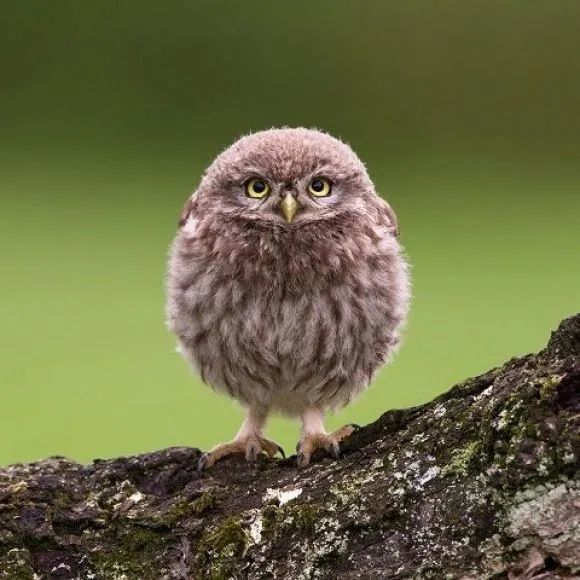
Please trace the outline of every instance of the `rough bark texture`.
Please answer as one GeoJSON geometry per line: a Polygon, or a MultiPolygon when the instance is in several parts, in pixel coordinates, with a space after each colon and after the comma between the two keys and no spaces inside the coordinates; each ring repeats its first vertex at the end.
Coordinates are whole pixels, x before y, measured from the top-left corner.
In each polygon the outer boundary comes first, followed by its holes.
{"type": "Polygon", "coordinates": [[[512,359],[503,366],[458,385],[426,406],[384,413],[376,422],[360,430],[343,446],[343,457],[336,462],[323,457],[305,470],[297,470],[292,459],[275,462],[262,459],[254,466],[232,457],[200,477],[195,471],[198,449],[175,448],[135,457],[101,461],[85,466],[60,458],[0,469],[0,577],[15,578],[560,578],[580,577],[580,489],[578,474],[580,442],[580,315],[564,321],[541,353],[512,359]]]}

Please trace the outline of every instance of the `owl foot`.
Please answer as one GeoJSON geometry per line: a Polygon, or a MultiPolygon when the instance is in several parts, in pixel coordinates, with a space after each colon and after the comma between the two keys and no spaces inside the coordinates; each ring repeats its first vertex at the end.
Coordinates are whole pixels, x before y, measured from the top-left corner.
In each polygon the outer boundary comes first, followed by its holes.
{"type": "Polygon", "coordinates": [[[285,453],[282,447],[276,443],[259,435],[253,434],[242,438],[237,438],[230,442],[218,445],[208,452],[203,454],[199,460],[197,468],[198,472],[208,469],[213,466],[216,462],[230,455],[237,454],[243,454],[248,462],[255,462],[260,453],[264,453],[270,458],[274,458],[278,452],[285,459],[285,453]]]}
{"type": "Polygon", "coordinates": [[[327,434],[323,432],[306,434],[302,437],[297,446],[297,463],[298,467],[306,467],[310,463],[313,453],[318,449],[324,449],[332,458],[337,459],[340,455],[340,442],[347,438],[354,432],[359,429],[359,425],[348,424],[330,434],[327,434]]]}

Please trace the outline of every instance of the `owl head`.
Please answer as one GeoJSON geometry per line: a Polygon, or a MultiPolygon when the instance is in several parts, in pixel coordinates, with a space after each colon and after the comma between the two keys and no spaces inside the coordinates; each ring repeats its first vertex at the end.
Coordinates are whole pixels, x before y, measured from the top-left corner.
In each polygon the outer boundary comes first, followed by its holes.
{"type": "MultiPolygon", "coordinates": [[[[262,131],[242,137],[218,156],[205,172],[197,191],[184,208],[180,218],[180,225],[185,225],[195,203],[196,214],[222,220],[230,219],[277,228],[297,228],[323,220],[330,220],[344,214],[363,216],[379,206],[385,209],[385,202],[379,198],[362,162],[348,145],[329,135],[316,130],[301,128],[284,128],[262,131]]],[[[396,236],[397,224],[394,212],[387,206],[392,222],[392,231],[396,236]]]]}

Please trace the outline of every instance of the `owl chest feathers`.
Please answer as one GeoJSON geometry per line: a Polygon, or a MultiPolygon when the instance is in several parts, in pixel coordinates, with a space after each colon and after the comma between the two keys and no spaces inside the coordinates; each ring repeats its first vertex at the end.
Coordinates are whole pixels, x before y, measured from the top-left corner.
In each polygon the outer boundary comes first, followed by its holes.
{"type": "Polygon", "coordinates": [[[345,231],[335,227],[328,229],[319,226],[286,234],[270,231],[232,231],[212,236],[210,231],[179,235],[173,247],[170,267],[168,313],[169,325],[178,336],[182,352],[208,384],[247,404],[258,404],[290,414],[298,414],[305,405],[317,404],[332,408],[345,404],[367,386],[375,372],[397,345],[399,327],[406,313],[408,296],[406,267],[396,240],[370,225],[345,231]]]}

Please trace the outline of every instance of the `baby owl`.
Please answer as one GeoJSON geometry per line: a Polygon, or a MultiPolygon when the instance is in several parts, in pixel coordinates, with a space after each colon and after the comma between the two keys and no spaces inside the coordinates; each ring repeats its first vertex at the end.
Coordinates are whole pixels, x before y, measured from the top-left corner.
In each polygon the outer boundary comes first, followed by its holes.
{"type": "Polygon", "coordinates": [[[218,460],[233,453],[242,453],[251,462],[262,451],[272,458],[282,448],[262,435],[266,420],[271,412],[302,418],[302,435],[297,448],[298,466],[307,466],[315,449],[321,448],[337,458],[340,442],[351,434],[355,426],[349,425],[328,434],[322,421],[326,412],[346,405],[368,386],[375,373],[396,349],[408,308],[409,284],[406,261],[398,241],[398,223],[392,208],[377,194],[362,162],[347,144],[324,133],[303,128],[267,130],[244,136],[220,154],[205,172],[198,188],[183,208],[169,260],[167,314],[169,327],[177,336],[181,352],[205,383],[239,401],[246,408],[247,416],[235,438],[203,455],[197,468],[209,468],[218,460]]]}

